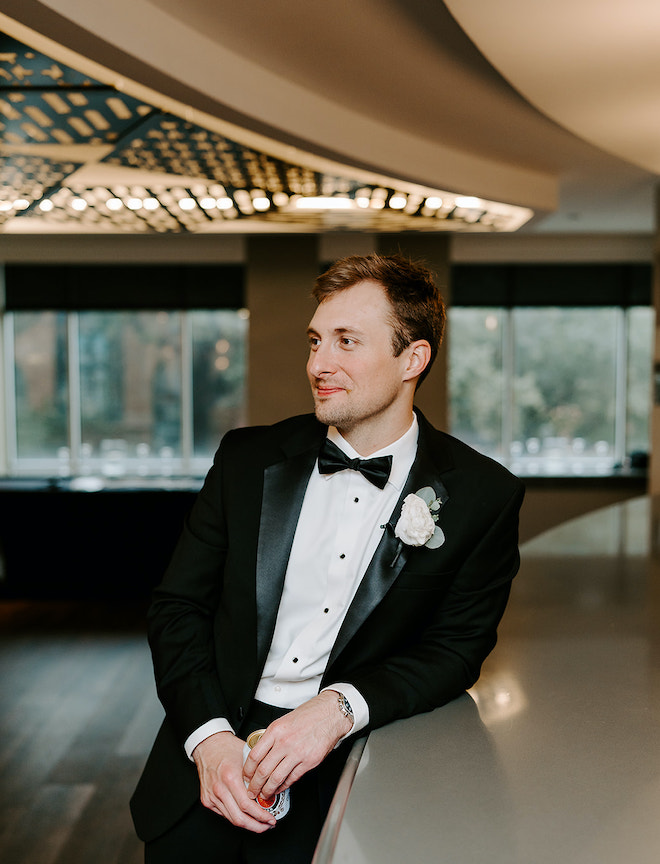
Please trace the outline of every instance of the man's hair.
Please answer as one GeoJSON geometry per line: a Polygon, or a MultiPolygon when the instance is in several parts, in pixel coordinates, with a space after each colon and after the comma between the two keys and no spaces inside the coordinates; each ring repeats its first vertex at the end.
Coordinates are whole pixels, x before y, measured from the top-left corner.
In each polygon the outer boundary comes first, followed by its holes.
{"type": "Polygon", "coordinates": [[[427,340],[431,347],[431,359],[419,378],[418,386],[428,373],[437,355],[444,333],[446,321],[446,306],[434,282],[432,273],[423,265],[398,255],[385,256],[373,254],[366,256],[351,256],[338,260],[316,279],[312,294],[319,304],[336,293],[368,280],[381,284],[391,305],[392,345],[394,356],[398,356],[414,341],[427,340]]]}

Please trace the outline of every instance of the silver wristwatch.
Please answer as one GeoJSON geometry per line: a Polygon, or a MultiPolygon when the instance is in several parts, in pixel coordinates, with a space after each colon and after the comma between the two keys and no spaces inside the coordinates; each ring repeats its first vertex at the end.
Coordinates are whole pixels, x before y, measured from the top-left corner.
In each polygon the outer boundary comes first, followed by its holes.
{"type": "Polygon", "coordinates": [[[352,708],[348,700],[342,693],[338,693],[338,707],[342,714],[353,722],[354,722],[354,713],[352,708]]]}

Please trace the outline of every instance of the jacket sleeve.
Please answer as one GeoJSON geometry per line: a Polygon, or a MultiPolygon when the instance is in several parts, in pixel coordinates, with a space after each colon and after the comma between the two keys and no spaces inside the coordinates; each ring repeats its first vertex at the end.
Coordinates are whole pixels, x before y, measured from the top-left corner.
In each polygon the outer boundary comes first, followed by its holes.
{"type": "MultiPolygon", "coordinates": [[[[498,625],[507,603],[512,580],[519,568],[518,535],[518,515],[524,493],[523,484],[516,480],[508,499],[490,522],[490,526],[462,557],[446,591],[438,601],[416,601],[429,603],[429,612],[424,626],[395,649],[390,646],[376,662],[360,669],[348,680],[355,685],[368,704],[370,716],[369,728],[376,728],[397,719],[434,709],[457,697],[476,682],[484,660],[496,644],[498,625]]],[[[374,633],[383,627],[387,615],[396,603],[400,607],[406,598],[394,589],[381,610],[382,620],[376,615],[371,625],[374,633]]],[[[361,638],[371,639],[368,628],[361,638]]]]}
{"type": "Polygon", "coordinates": [[[222,499],[222,462],[228,436],[226,436],[214,459],[214,463],[186,520],[178,542],[161,584],[155,589],[148,615],[148,636],[151,649],[158,695],[181,743],[196,729],[211,718],[229,716],[216,671],[213,643],[213,620],[222,587],[224,566],[227,552],[227,531],[222,499]]]}

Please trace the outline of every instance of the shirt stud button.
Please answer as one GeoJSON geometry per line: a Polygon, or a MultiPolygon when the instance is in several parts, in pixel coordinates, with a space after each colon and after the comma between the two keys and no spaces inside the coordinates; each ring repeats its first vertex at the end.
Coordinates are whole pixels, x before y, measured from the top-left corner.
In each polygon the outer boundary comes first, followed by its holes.
{"type": "Polygon", "coordinates": [[[296,657],[294,657],[292,661],[293,663],[297,663],[298,662],[298,658],[296,657]]]}
{"type": "Polygon", "coordinates": [[[340,554],[340,559],[344,559],[346,557],[344,553],[340,554]]]}
{"type": "Polygon", "coordinates": [[[329,611],[329,607],[328,609],[327,607],[323,610],[326,615],[329,611]]]}

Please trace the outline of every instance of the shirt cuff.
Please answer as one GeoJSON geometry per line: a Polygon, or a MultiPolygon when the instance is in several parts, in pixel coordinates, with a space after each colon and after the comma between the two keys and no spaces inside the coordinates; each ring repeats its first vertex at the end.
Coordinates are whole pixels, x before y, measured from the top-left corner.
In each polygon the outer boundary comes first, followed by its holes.
{"type": "Polygon", "coordinates": [[[340,693],[346,698],[352,708],[354,717],[353,726],[349,732],[341,738],[339,743],[368,725],[369,719],[369,709],[365,700],[359,692],[353,685],[345,683],[337,683],[324,688],[320,691],[331,690],[340,693]]]}
{"type": "Polygon", "coordinates": [[[192,755],[195,748],[204,740],[214,734],[227,731],[233,733],[234,731],[228,721],[224,718],[214,718],[204,724],[193,732],[185,741],[184,746],[186,754],[191,761],[194,761],[192,755]]]}

